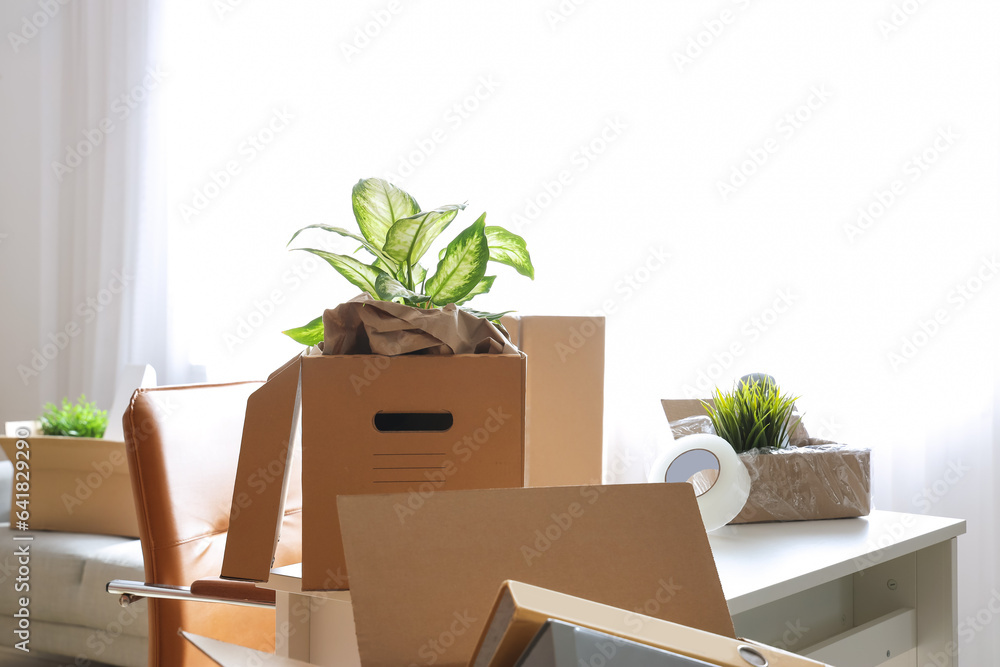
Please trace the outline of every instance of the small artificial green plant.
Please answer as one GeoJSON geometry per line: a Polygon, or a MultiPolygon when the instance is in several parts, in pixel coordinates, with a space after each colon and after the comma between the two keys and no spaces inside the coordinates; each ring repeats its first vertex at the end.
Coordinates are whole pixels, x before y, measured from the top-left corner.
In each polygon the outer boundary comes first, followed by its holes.
{"type": "MultiPolygon", "coordinates": [[[[510,265],[519,273],[533,279],[534,271],[524,239],[498,226],[485,226],[485,212],[440,251],[435,272],[431,276],[420,262],[432,244],[466,205],[448,205],[423,211],[412,196],[383,179],[370,178],[359,181],[352,190],[353,210],[361,234],[322,224],[310,225],[296,231],[288,245],[305,230],[318,229],[355,240],[371,256],[362,261],[352,256],[332,253],[314,248],[294,248],[312,253],[325,260],[345,278],[375,299],[424,308],[438,307],[453,303],[479,317],[495,321],[505,313],[482,313],[463,306],[474,297],[489,292],[496,278],[486,275],[488,262],[510,265]]],[[[300,343],[312,346],[323,340],[323,325],[321,316],[303,326],[283,332],[300,343]]]]}
{"type": "Polygon", "coordinates": [[[716,387],[713,404],[702,402],[718,436],[729,442],[738,454],[754,449],[781,448],[787,446],[790,435],[802,418],[791,421],[797,397],[782,393],[772,378],[740,380],[732,392],[724,393],[716,387]]]}
{"type": "Polygon", "coordinates": [[[107,410],[97,410],[95,403],[87,403],[85,396],[81,394],[77,404],[71,404],[68,399],[63,398],[61,409],[49,402],[42,407],[44,411],[39,419],[44,435],[77,437],[86,438],[101,438],[105,433],[108,421],[107,410]]]}

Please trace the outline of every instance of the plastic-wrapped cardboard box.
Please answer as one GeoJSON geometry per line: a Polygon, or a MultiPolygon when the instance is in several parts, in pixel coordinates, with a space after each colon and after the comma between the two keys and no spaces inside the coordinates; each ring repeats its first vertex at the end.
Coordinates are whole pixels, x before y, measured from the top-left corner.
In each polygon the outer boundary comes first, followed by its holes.
{"type": "Polygon", "coordinates": [[[605,338],[605,317],[511,315],[501,319],[513,343],[527,355],[525,433],[526,457],[526,486],[582,485],[602,482],[605,338]]]}
{"type": "Polygon", "coordinates": [[[337,495],[396,492],[405,494],[406,500],[399,508],[401,522],[439,490],[520,487],[524,482],[524,405],[525,357],[522,353],[388,356],[363,354],[325,355],[314,352],[298,356],[277,371],[249,398],[222,574],[223,578],[266,581],[274,554],[285,489],[301,447],[303,590],[333,590],[349,588],[336,505],[337,495]]]}
{"type": "MultiPolygon", "coordinates": [[[[751,480],[750,495],[742,511],[731,523],[742,523],[847,518],[869,515],[871,506],[870,450],[808,438],[796,439],[793,433],[792,446],[779,450],[751,451],[739,455],[748,470],[751,480]]],[[[699,400],[675,400],[663,399],[662,404],[669,423],[700,415],[708,416],[699,400]]]]}

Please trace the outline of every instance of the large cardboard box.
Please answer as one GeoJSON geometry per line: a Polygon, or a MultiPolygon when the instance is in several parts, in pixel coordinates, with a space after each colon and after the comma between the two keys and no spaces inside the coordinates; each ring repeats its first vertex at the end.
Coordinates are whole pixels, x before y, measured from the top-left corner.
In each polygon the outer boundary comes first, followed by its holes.
{"type": "MultiPolygon", "coordinates": [[[[802,444],[779,450],[742,453],[738,456],[747,468],[751,479],[750,493],[744,508],[730,524],[755,522],[809,520],[858,517],[869,515],[871,506],[870,450],[814,439],[796,440],[802,444]]],[[[674,400],[665,399],[661,402],[669,422],[689,417],[707,415],[701,401],[688,399],[674,400]]]]}
{"type": "Polygon", "coordinates": [[[0,445],[14,466],[10,522],[15,528],[24,516],[29,529],[119,535],[138,538],[138,528],[124,442],[104,439],[30,435],[22,438],[0,437],[0,445]]]}
{"type": "Polygon", "coordinates": [[[456,666],[468,664],[502,582],[512,579],[733,638],[733,625],[691,485],[662,483],[438,492],[413,509],[407,494],[341,496],[338,504],[351,583],[351,594],[361,662],[367,667],[425,664],[456,666]]]}
{"type": "Polygon", "coordinates": [[[526,454],[526,486],[548,486],[593,484],[602,482],[605,341],[605,317],[529,316],[511,315],[501,319],[513,342],[527,357],[525,432],[526,454]]]}
{"type": "Polygon", "coordinates": [[[302,354],[278,370],[249,398],[222,574],[224,578],[258,581],[267,580],[276,544],[285,488],[300,448],[303,504],[303,590],[341,590],[349,587],[336,502],[339,495],[393,492],[405,494],[408,506],[416,507],[440,490],[521,487],[524,483],[524,413],[525,355],[515,354],[406,355],[396,356],[302,354]]]}

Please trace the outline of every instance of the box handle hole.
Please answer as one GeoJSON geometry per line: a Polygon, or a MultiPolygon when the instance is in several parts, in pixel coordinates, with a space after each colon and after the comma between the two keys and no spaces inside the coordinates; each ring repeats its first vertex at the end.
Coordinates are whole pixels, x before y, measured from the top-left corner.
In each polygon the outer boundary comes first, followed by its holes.
{"type": "Polygon", "coordinates": [[[453,415],[449,412],[377,412],[374,417],[373,421],[376,429],[381,432],[442,432],[447,431],[453,426],[453,415]]]}

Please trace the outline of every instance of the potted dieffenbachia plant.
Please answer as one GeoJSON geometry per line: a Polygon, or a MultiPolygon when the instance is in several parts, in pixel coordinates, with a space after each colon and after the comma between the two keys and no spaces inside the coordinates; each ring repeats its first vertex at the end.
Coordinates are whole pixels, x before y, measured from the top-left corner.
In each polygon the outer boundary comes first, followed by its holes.
{"type": "MultiPolygon", "coordinates": [[[[453,304],[479,317],[495,321],[506,313],[483,313],[464,306],[475,297],[490,291],[496,275],[486,275],[489,263],[505,264],[533,280],[534,271],[524,239],[499,226],[487,226],[485,213],[456,235],[440,252],[435,270],[432,274],[420,263],[433,243],[467,205],[455,204],[423,210],[410,194],[382,179],[371,178],[358,181],[352,192],[353,211],[361,235],[343,228],[320,224],[309,225],[295,232],[289,245],[304,231],[316,229],[353,239],[368,256],[363,259],[309,247],[294,249],[311,253],[325,260],[347,280],[377,300],[390,301],[421,308],[434,308],[453,304]]],[[[323,340],[323,321],[321,315],[306,325],[283,332],[300,343],[313,346],[323,340]]]]}

